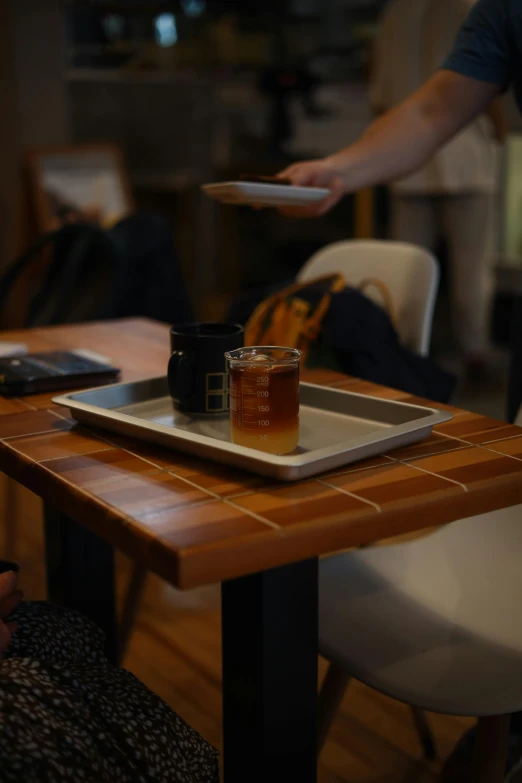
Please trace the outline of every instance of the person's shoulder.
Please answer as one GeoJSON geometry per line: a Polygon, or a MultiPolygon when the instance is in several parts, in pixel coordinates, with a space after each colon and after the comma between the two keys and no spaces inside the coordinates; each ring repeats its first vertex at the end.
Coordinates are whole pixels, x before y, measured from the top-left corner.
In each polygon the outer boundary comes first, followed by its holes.
{"type": "Polygon", "coordinates": [[[471,28],[482,29],[488,26],[499,29],[514,18],[522,13],[522,0],[454,0],[453,5],[454,9],[467,17],[466,25],[471,28]]]}
{"type": "Polygon", "coordinates": [[[453,50],[445,62],[443,68],[477,80],[491,83],[505,90],[514,76],[514,67],[511,52],[513,41],[509,33],[512,27],[510,14],[515,2],[519,9],[522,5],[522,0],[477,0],[461,27],[453,50]]]}

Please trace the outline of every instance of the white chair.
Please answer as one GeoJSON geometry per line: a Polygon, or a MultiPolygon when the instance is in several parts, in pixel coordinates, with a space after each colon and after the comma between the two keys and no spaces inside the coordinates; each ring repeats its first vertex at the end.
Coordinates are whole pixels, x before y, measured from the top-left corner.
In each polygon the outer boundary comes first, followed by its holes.
{"type": "Polygon", "coordinates": [[[422,248],[410,244],[388,241],[361,240],[336,242],[327,246],[313,255],[300,271],[297,278],[297,282],[305,282],[322,275],[337,273],[343,274],[347,283],[356,286],[367,277],[379,278],[389,289],[394,306],[399,336],[404,345],[422,355],[427,355],[429,351],[433,316],[440,274],[438,264],[434,256],[422,248]]]}
{"type": "Polygon", "coordinates": [[[351,676],[394,698],[424,710],[479,718],[474,781],[496,783],[503,780],[510,714],[522,710],[522,636],[521,609],[522,587],[522,505],[453,523],[424,538],[412,542],[342,554],[322,561],[320,571],[320,652],[330,663],[319,699],[319,745],[323,743],[347,683],[351,676]]]}
{"type": "MultiPolygon", "coordinates": [[[[409,244],[389,241],[351,240],[330,244],[313,255],[300,271],[297,277],[297,282],[305,282],[321,275],[339,273],[343,275],[347,283],[356,286],[368,278],[377,278],[385,284],[390,292],[400,338],[406,346],[422,355],[429,354],[433,316],[440,275],[438,263],[432,254],[422,248],[409,244]]],[[[320,709],[332,714],[323,715],[320,725],[324,728],[319,738],[320,745],[325,740],[324,735],[351,678],[339,669],[332,667],[322,689],[320,709]]],[[[415,724],[426,758],[435,757],[434,740],[423,712],[414,707],[412,711],[415,724]]]]}

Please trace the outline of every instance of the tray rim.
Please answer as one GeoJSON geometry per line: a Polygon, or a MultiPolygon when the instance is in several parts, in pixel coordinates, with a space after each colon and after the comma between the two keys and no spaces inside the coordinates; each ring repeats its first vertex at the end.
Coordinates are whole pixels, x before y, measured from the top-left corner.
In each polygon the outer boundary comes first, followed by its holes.
{"type": "MultiPolygon", "coordinates": [[[[298,454],[285,456],[275,455],[213,438],[209,436],[191,433],[154,422],[150,422],[131,415],[72,399],[74,396],[117,388],[164,381],[166,376],[161,375],[134,381],[130,381],[78,390],[52,398],[53,404],[68,408],[74,416],[74,411],[94,415],[103,420],[115,419],[139,430],[147,430],[172,437],[173,441],[196,443],[201,446],[207,446],[216,451],[244,457],[249,460],[281,468],[299,469],[309,467],[332,456],[355,450],[358,447],[366,447],[374,445],[382,440],[382,430],[377,432],[372,436],[365,435],[318,449],[298,454]]],[[[411,423],[392,425],[385,430],[389,436],[386,440],[421,431],[431,430],[435,426],[453,419],[453,413],[434,408],[382,398],[318,384],[302,382],[303,386],[345,395],[363,400],[368,398],[377,400],[381,403],[421,411],[425,414],[413,427],[411,423]]]]}

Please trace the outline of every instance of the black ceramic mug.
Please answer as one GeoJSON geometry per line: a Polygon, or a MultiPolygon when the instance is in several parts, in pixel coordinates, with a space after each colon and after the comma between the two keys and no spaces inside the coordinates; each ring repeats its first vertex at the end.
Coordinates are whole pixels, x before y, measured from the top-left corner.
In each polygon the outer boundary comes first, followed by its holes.
{"type": "Polygon", "coordinates": [[[168,368],[168,380],[170,393],[178,409],[183,412],[193,414],[223,414],[229,411],[229,387],[227,363],[225,359],[225,352],[243,347],[244,331],[242,326],[234,324],[208,323],[195,323],[171,327],[171,356],[168,368]]]}

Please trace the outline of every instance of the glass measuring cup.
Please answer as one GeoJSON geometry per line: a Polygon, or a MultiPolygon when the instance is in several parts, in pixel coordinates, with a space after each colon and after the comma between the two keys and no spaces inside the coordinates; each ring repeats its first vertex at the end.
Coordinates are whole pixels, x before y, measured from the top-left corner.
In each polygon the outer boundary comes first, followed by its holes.
{"type": "Polygon", "coordinates": [[[299,363],[302,353],[296,349],[275,346],[255,346],[238,349],[224,354],[229,363],[231,433],[232,443],[274,454],[288,454],[297,448],[299,437],[299,363]]]}

